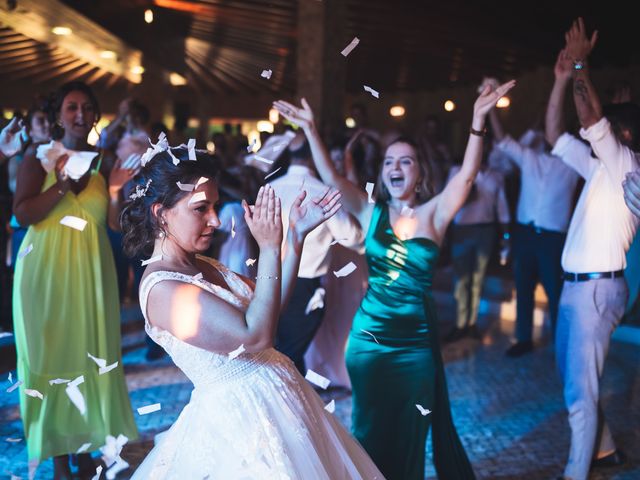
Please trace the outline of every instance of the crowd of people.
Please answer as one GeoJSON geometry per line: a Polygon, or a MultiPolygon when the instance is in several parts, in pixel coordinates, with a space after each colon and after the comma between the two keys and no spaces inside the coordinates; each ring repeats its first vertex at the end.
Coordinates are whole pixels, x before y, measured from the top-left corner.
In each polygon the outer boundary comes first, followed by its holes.
{"type": "Polygon", "coordinates": [[[438,118],[429,115],[416,131],[384,135],[369,126],[363,105],[353,105],[356,128],[323,140],[309,104],[277,100],[273,106],[284,119],[256,156],[241,132],[230,127],[198,142],[214,141],[215,154],[195,147],[197,142],[151,121],[148,108],[135,99],[125,99],[94,147],[87,139],[100,117],[100,105],[88,85],[69,82],[49,97],[39,97],[24,117],[11,120],[0,132],[0,164],[6,167],[11,198],[12,326],[16,342],[21,414],[30,461],[54,460],[54,479],[72,479],[72,459],[81,478],[94,478],[97,466],[88,450],[103,444],[107,435],[137,438],[123,370],[120,340],[120,304],[126,296],[139,296],[152,360],[167,354],[195,385],[190,402],[134,473],[134,478],[301,478],[424,479],[426,439],[431,430],[435,468],[440,479],[471,479],[476,477],[452,421],[432,286],[442,249],[449,244],[457,308],[455,327],[442,335],[445,342],[482,338],[477,322],[485,274],[496,245],[503,265],[511,251],[517,303],[515,341],[505,354],[513,358],[532,352],[534,290],[539,282],[547,294],[549,317],[572,437],[563,479],[586,480],[591,468],[625,462],[624,453],[616,446],[599,402],[599,384],[612,333],[625,312],[629,293],[623,276],[627,253],[640,220],[640,108],[624,96],[603,107],[590,79],[588,60],[597,40],[578,18],[566,34],[566,46],[558,53],[545,118],[516,141],[507,131],[493,107],[517,82],[485,78],[480,86],[461,163],[457,165],[439,133],[438,118]],[[318,394],[303,377],[311,370],[352,391],[352,435],[328,412],[318,394]],[[580,126],[579,136],[567,131],[564,115],[566,90],[570,85],[580,126]],[[517,170],[520,185],[516,209],[510,208],[506,185],[517,170]]]}

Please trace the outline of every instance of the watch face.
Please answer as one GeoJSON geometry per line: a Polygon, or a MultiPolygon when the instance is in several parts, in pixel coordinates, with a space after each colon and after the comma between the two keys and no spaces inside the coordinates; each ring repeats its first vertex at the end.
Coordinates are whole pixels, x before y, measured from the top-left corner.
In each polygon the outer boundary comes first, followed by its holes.
{"type": "Polygon", "coordinates": [[[585,64],[581,61],[575,61],[573,62],[574,68],[575,70],[579,70],[583,69],[584,65],[585,64]]]}

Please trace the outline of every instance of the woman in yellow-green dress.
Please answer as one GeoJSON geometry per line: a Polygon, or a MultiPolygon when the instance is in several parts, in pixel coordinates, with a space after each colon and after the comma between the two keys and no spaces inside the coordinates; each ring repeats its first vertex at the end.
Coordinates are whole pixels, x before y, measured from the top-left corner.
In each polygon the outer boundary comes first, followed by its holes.
{"type": "MultiPolygon", "coordinates": [[[[15,273],[13,296],[13,311],[17,353],[18,377],[23,383],[20,388],[20,408],[30,461],[54,457],[54,479],[72,479],[68,456],[90,442],[89,452],[104,445],[106,436],[123,434],[131,439],[137,436],[121,362],[119,297],[113,257],[106,230],[107,224],[117,227],[122,186],[132,177],[132,171],[123,169],[117,163],[110,170],[102,155],[96,155],[88,171],[76,181],[70,179],[64,167],[69,155],[63,155],[49,162],[36,159],[36,148],[32,147],[26,153],[18,173],[14,210],[20,225],[30,225],[21,246],[15,273]],[[86,406],[72,402],[64,383],[49,383],[55,379],[74,380],[81,376],[85,379],[77,386],[86,406]],[[107,365],[119,362],[116,368],[100,376],[97,364],[87,354],[106,360],[107,365]],[[67,215],[87,222],[82,231],[59,223],[67,215]],[[43,399],[26,394],[27,389],[41,392],[43,399]]],[[[58,138],[66,149],[76,151],[94,150],[87,142],[88,134],[99,118],[99,106],[90,88],[81,82],[70,82],[60,88],[53,102],[51,114],[59,131],[58,138]]],[[[89,453],[78,455],[78,465],[82,477],[95,474],[95,466],[89,453]]]]}

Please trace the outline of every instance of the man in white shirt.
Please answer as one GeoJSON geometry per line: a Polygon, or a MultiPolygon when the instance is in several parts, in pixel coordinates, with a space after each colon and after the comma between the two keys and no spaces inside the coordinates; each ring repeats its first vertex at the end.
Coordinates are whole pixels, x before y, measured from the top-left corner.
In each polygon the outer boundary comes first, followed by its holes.
{"type": "Polygon", "coordinates": [[[506,351],[508,357],[518,357],[533,350],[532,332],[533,328],[534,293],[538,280],[543,286],[547,296],[552,330],[554,334],[562,285],[561,256],[572,211],[572,205],[579,174],[549,153],[542,131],[529,130],[520,142],[505,133],[495,108],[488,114],[497,143],[497,149],[519,168],[521,186],[517,210],[517,220],[512,237],[514,273],[517,299],[516,336],[517,342],[506,351]]]}
{"type": "MultiPolygon", "coordinates": [[[[481,335],[476,325],[483,283],[489,260],[496,240],[497,224],[499,224],[504,238],[509,238],[507,234],[510,216],[504,188],[504,180],[502,174],[485,166],[478,173],[467,201],[453,220],[451,256],[455,278],[454,296],[457,304],[457,315],[456,326],[445,338],[445,342],[452,342],[468,336],[475,339],[480,339],[481,335]]],[[[456,166],[450,169],[449,180],[459,171],[460,167],[456,166]]]]}
{"type": "MultiPolygon", "coordinates": [[[[358,223],[342,209],[337,214],[310,233],[305,240],[296,284],[290,301],[280,318],[276,339],[276,348],[291,358],[300,372],[305,375],[304,355],[324,315],[324,308],[307,308],[312,297],[322,297],[324,291],[320,286],[321,277],[327,274],[330,260],[330,246],[334,240],[347,247],[356,248],[360,247],[363,241],[363,235],[358,223]]],[[[289,146],[291,164],[286,174],[270,182],[281,202],[283,219],[287,219],[293,203],[302,190],[307,191],[307,200],[320,196],[327,188],[316,176],[308,141],[300,134],[295,137],[289,146]]],[[[284,239],[288,228],[288,223],[284,222],[284,239]]]]}
{"type": "Polygon", "coordinates": [[[565,279],[560,301],[556,339],[556,358],[564,386],[564,399],[568,410],[571,430],[571,445],[564,479],[585,480],[591,467],[618,465],[624,462],[624,455],[616,447],[599,404],[599,384],[612,333],[624,313],[628,292],[623,272],[626,265],[625,254],[636,232],[638,220],[624,205],[622,182],[626,174],[638,168],[638,157],[628,145],[632,144],[614,110],[608,118],[603,117],[599,100],[588,75],[587,57],[595,43],[596,35],[588,40],[582,19],[578,19],[566,35],[567,45],[558,58],[554,71],[556,77],[549,101],[546,122],[547,141],[554,147],[552,152],[580,174],[586,182],[571,220],[562,258],[565,279]],[[590,143],[590,147],[568,133],[563,133],[562,116],[565,89],[573,75],[574,100],[581,126],[580,135],[590,143]]]}

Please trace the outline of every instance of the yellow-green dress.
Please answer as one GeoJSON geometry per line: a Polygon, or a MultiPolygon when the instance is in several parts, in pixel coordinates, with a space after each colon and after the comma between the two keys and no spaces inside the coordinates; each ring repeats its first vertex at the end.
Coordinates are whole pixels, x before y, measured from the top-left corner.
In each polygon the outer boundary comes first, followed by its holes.
{"type": "MultiPolygon", "coordinates": [[[[17,357],[17,375],[23,384],[20,388],[20,408],[30,461],[75,452],[85,443],[91,443],[90,451],[105,444],[106,436],[124,434],[130,439],[137,438],[137,433],[122,369],[119,299],[113,256],[106,231],[108,192],[105,180],[99,172],[93,171],[85,189],[77,195],[69,191],[43,221],[30,226],[20,248],[21,253],[32,244],[32,251],[17,261],[13,288],[13,310],[17,357]],[[85,381],[77,386],[86,402],[86,412],[82,415],[65,391],[66,384],[49,384],[54,379],[73,380],[82,375],[85,381]],[[82,232],[60,224],[60,220],[68,214],[88,221],[82,232]],[[88,353],[98,358],[106,359],[107,365],[119,362],[115,370],[99,375],[98,365],[88,357],[88,353]],[[43,396],[43,400],[25,394],[25,389],[38,390],[43,396]]],[[[43,187],[43,192],[56,182],[55,171],[47,175],[43,187]]]]}

